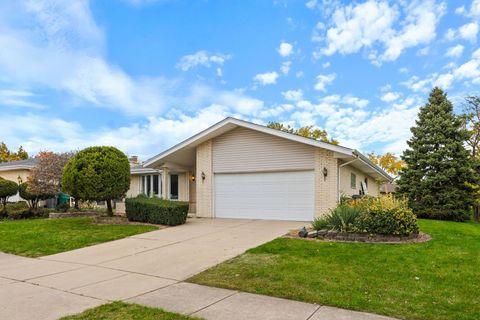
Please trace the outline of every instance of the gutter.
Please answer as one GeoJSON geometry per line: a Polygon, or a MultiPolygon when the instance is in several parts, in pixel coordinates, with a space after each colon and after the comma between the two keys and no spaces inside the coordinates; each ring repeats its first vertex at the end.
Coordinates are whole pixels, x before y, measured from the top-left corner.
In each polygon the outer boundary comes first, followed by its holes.
{"type": "Polygon", "coordinates": [[[355,156],[361,161],[366,164],[379,173],[383,176],[390,182],[394,181],[393,180],[393,178],[391,176],[378,166],[373,163],[366,157],[358,151],[353,149],[352,154],[355,156]]]}

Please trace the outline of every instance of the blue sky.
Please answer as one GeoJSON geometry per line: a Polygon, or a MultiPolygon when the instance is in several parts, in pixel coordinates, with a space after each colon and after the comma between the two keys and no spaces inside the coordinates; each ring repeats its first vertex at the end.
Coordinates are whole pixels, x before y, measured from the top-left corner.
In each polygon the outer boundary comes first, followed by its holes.
{"type": "Polygon", "coordinates": [[[22,1],[0,0],[0,111],[0,139],[12,148],[22,145],[32,154],[42,150],[66,151],[93,145],[115,145],[128,154],[147,158],[228,116],[232,116],[263,124],[273,120],[296,126],[313,125],[323,128],[343,145],[365,151],[402,153],[419,108],[424,103],[432,87],[438,85],[447,91],[457,111],[461,111],[463,96],[480,93],[480,51],[478,47],[480,0],[468,1],[368,1],[302,0],[188,1],[184,0],[54,1],[50,0],[22,1]]]}

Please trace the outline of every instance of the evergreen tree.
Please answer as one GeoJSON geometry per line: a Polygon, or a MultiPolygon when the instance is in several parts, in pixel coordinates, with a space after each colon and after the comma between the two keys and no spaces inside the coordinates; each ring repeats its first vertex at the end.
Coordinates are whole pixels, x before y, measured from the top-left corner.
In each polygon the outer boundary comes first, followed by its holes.
{"type": "Polygon", "coordinates": [[[462,221],[469,219],[470,213],[474,199],[472,189],[467,184],[475,180],[475,175],[469,155],[464,145],[469,135],[464,128],[462,119],[453,113],[453,107],[446,94],[440,89],[435,87],[430,94],[428,102],[420,110],[415,126],[411,128],[412,138],[407,142],[409,147],[403,154],[402,158],[406,164],[406,168],[402,170],[398,184],[398,193],[407,197],[411,207],[418,217],[462,221]]]}

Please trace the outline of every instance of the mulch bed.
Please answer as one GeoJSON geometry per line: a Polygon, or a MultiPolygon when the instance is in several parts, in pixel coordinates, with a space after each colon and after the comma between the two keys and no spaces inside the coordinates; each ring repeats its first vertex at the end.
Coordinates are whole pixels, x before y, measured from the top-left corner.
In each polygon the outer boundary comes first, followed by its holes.
{"type": "Polygon", "coordinates": [[[100,215],[100,213],[96,212],[57,212],[55,213],[49,213],[49,218],[54,219],[63,218],[67,218],[86,217],[95,217],[100,215]]]}
{"type": "Polygon", "coordinates": [[[165,225],[152,224],[139,222],[133,222],[129,221],[126,217],[122,216],[111,216],[113,217],[105,216],[97,216],[95,217],[94,218],[94,223],[98,224],[121,225],[147,225],[154,226],[160,229],[163,229],[169,227],[165,225]]]}
{"type": "Polygon", "coordinates": [[[347,242],[380,243],[388,244],[417,243],[425,242],[431,240],[431,236],[422,232],[408,236],[383,235],[356,233],[349,233],[329,230],[309,231],[308,237],[304,238],[298,235],[298,230],[291,230],[285,237],[302,239],[305,240],[319,240],[339,242],[347,242]]]}

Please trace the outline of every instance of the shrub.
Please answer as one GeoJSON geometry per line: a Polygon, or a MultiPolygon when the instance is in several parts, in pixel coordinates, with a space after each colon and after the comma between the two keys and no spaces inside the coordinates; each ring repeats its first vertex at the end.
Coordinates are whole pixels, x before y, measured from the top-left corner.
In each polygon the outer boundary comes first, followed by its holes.
{"type": "Polygon", "coordinates": [[[331,210],[325,217],[318,218],[313,221],[312,226],[315,230],[328,229],[335,230],[343,232],[349,232],[354,231],[355,227],[355,223],[361,212],[358,208],[353,207],[346,204],[339,204],[336,208],[331,210]]]}
{"type": "Polygon", "coordinates": [[[70,205],[66,203],[64,203],[56,205],[55,210],[58,212],[67,212],[69,210],[70,206],[70,205]]]}
{"type": "Polygon", "coordinates": [[[3,207],[0,213],[0,216],[5,215],[6,215],[6,207],[8,200],[8,198],[15,195],[18,191],[18,184],[12,181],[1,178],[0,179],[0,201],[3,206],[3,207]]]}
{"type": "Polygon", "coordinates": [[[106,201],[108,215],[113,215],[112,204],[113,199],[123,198],[130,187],[130,164],[126,155],[115,147],[89,147],[79,152],[67,162],[63,170],[62,179],[62,190],[76,199],[87,200],[106,201]]]}
{"type": "Polygon", "coordinates": [[[383,197],[371,198],[366,197],[352,202],[352,206],[361,210],[361,215],[357,218],[355,223],[357,231],[375,234],[394,235],[410,235],[419,231],[416,217],[409,207],[406,199],[396,198],[392,195],[381,196],[383,197]]]}
{"type": "Polygon", "coordinates": [[[155,224],[162,224],[172,226],[183,224],[186,222],[189,206],[188,202],[163,200],[158,198],[149,198],[143,195],[141,195],[134,198],[127,198],[125,202],[126,210],[126,214],[129,221],[144,222],[155,224]]]}

